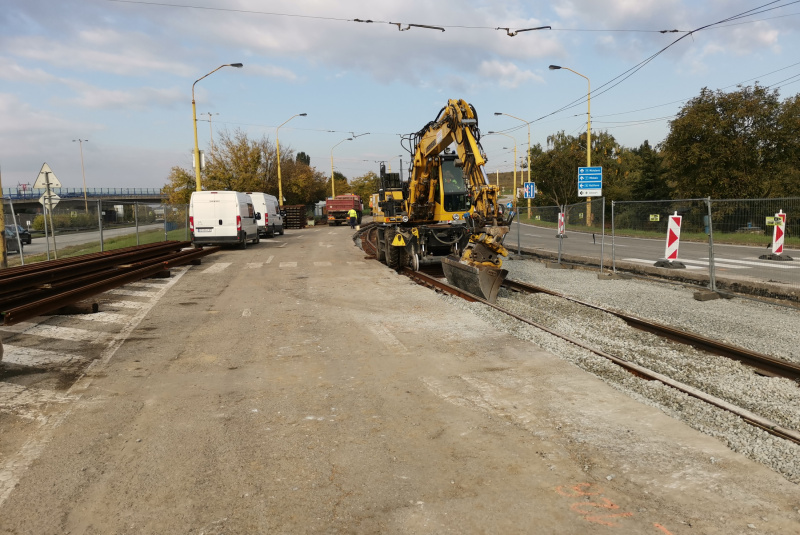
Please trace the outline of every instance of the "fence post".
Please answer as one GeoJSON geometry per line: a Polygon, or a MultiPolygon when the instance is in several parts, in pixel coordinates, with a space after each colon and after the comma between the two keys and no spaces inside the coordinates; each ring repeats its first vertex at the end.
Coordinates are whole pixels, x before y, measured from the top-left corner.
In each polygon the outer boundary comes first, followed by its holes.
{"type": "Polygon", "coordinates": [[[712,208],[711,197],[709,196],[706,201],[708,212],[708,232],[709,254],[709,280],[710,290],[716,292],[715,269],[714,257],[713,240],[712,213],[712,208]]]}
{"type": "MultiPolygon", "coordinates": [[[[25,265],[24,261],[23,248],[18,230],[16,233],[17,237],[17,241],[19,250],[19,254],[21,265],[23,266],[25,265]]],[[[14,228],[17,229],[18,223],[14,209],[13,202],[10,194],[9,199],[10,209],[12,217],[14,228]]]]}
{"type": "Polygon", "coordinates": [[[134,215],[136,232],[137,246],[141,245],[140,244],[139,228],[138,219],[138,201],[134,201],[134,215]]]}
{"type": "Polygon", "coordinates": [[[167,220],[167,209],[165,204],[164,206],[164,242],[168,241],[167,220]]]}
{"type": "Polygon", "coordinates": [[[98,200],[98,220],[99,228],[100,248],[100,252],[104,251],[103,227],[102,220],[102,200],[98,200]]]}
{"type": "Polygon", "coordinates": [[[601,198],[602,207],[601,214],[601,247],[600,270],[601,275],[603,271],[604,259],[604,246],[605,214],[605,198],[603,195],[601,198]]]}
{"type": "Polygon", "coordinates": [[[612,273],[616,273],[615,260],[615,201],[611,200],[611,218],[612,240],[612,273]]]}

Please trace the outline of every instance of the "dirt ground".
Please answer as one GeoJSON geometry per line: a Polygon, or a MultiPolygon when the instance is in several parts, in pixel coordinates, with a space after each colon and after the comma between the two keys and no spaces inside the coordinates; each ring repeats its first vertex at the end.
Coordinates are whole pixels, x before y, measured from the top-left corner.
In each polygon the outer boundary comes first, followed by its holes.
{"type": "Polygon", "coordinates": [[[26,363],[3,361],[0,393],[0,533],[29,534],[440,533],[795,534],[800,532],[800,493],[796,485],[649,406],[642,405],[554,355],[498,332],[451,302],[368,259],[352,244],[349,228],[310,227],[241,250],[225,250],[174,276],[162,292],[146,297],[136,290],[103,298],[105,302],[157,299],[152,308],[117,328],[69,318],[43,318],[38,327],[0,328],[4,344],[43,350],[50,346],[41,325],[90,325],[110,340],[95,353],[83,348],[96,342],[71,341],[69,355],[85,355],[92,363],[71,387],[41,363],[37,374],[25,373],[26,363]]]}

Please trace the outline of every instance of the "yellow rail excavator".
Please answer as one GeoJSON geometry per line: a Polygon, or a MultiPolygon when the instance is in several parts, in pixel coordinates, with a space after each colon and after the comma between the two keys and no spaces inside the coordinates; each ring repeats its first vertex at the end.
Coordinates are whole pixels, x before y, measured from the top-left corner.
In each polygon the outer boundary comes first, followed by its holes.
{"type": "Polygon", "coordinates": [[[363,237],[376,251],[377,258],[395,270],[407,266],[415,270],[426,264],[441,263],[449,284],[492,302],[496,300],[498,291],[508,272],[502,268],[502,258],[509,254],[502,244],[514,216],[511,212],[505,213],[499,201],[499,187],[490,183],[484,169],[486,157],[480,143],[477,114],[473,106],[461,99],[451,99],[434,120],[419,131],[403,138],[404,145],[414,158],[408,181],[402,181],[398,173],[387,173],[381,166],[380,189],[372,199],[374,224],[367,228],[363,237]]]}

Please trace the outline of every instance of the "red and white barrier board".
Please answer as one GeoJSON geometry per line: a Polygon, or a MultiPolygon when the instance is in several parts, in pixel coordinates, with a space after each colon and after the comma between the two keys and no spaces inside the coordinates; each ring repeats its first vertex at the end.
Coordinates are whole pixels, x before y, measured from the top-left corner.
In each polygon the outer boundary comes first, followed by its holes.
{"type": "Polygon", "coordinates": [[[675,212],[675,214],[668,217],[668,228],[665,254],[665,258],[670,261],[677,260],[678,256],[679,241],[682,217],[675,212]]]}
{"type": "Polygon", "coordinates": [[[781,223],[774,226],[772,250],[773,254],[779,255],[783,253],[784,245],[785,230],[786,214],[781,211],[774,215],[781,219],[781,223]]]}
{"type": "Polygon", "coordinates": [[[561,235],[565,234],[565,213],[561,212],[558,215],[558,223],[557,232],[560,236],[561,235]]]}

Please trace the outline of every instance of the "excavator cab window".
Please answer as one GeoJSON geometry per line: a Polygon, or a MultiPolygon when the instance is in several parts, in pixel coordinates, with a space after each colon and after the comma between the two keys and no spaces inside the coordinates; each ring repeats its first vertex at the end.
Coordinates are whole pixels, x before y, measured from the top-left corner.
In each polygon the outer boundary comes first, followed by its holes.
{"type": "Polygon", "coordinates": [[[454,159],[442,159],[441,164],[442,189],[443,197],[442,201],[444,210],[448,212],[461,212],[469,210],[471,204],[467,186],[460,168],[456,167],[454,159]]]}

